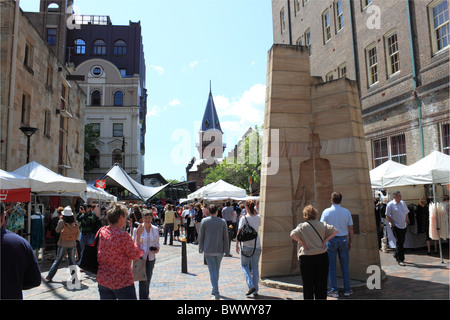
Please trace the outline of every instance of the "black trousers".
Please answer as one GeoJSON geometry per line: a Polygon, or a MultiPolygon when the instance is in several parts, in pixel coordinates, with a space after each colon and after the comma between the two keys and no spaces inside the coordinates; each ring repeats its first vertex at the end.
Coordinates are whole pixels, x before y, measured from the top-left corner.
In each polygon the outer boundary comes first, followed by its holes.
{"type": "Polygon", "coordinates": [[[396,250],[394,254],[394,258],[395,257],[397,262],[403,262],[405,258],[404,253],[404,245],[406,234],[407,229],[401,229],[394,226],[392,228],[393,235],[395,236],[396,240],[396,250]]]}
{"type": "Polygon", "coordinates": [[[321,299],[326,300],[327,296],[327,290],[328,270],[329,266],[328,253],[327,252],[317,255],[304,255],[300,256],[300,268],[303,284],[303,295],[305,300],[317,299],[321,299]]]}

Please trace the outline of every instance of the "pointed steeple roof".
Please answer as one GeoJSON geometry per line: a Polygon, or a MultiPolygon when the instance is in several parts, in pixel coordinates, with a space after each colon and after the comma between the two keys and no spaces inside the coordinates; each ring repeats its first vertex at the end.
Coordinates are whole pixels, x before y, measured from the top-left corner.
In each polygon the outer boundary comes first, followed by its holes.
{"type": "Polygon", "coordinates": [[[223,135],[223,132],[221,128],[220,123],[215,106],[211,90],[211,84],[210,86],[210,90],[208,99],[206,107],[201,126],[200,131],[201,131],[214,130],[212,129],[219,130],[223,135]]]}

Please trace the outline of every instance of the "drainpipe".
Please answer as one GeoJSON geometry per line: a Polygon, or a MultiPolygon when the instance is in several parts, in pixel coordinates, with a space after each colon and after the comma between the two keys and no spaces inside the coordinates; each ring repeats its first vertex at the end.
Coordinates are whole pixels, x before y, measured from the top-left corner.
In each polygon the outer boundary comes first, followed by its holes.
{"type": "Polygon", "coordinates": [[[354,28],[353,17],[354,17],[352,7],[352,0],[348,0],[349,12],[349,16],[351,35],[352,55],[354,67],[355,76],[355,80],[356,80],[359,92],[359,99],[361,90],[360,86],[359,69],[359,63],[357,59],[357,54],[356,47],[355,26],[354,28]]]}
{"type": "Polygon", "coordinates": [[[291,25],[291,21],[290,4],[290,0],[287,0],[287,5],[288,17],[288,21],[289,37],[289,45],[292,45],[292,38],[291,25]]]}
{"type": "Polygon", "coordinates": [[[7,136],[7,148],[6,152],[7,156],[6,165],[6,171],[12,171],[12,163],[11,155],[13,130],[12,129],[13,121],[15,90],[16,69],[17,55],[18,33],[19,26],[20,8],[19,4],[20,0],[16,0],[15,3],[14,28],[13,29],[13,38],[11,60],[11,70],[9,88],[9,96],[8,113],[7,136]]]}
{"type": "Polygon", "coordinates": [[[413,94],[415,98],[417,104],[418,116],[419,129],[421,149],[421,157],[424,158],[424,140],[423,136],[422,117],[422,112],[421,101],[416,90],[417,88],[417,75],[415,65],[415,58],[413,44],[413,31],[411,15],[411,10],[409,0],[406,0],[407,15],[408,23],[409,34],[410,46],[410,51],[412,68],[413,86],[413,94]]]}

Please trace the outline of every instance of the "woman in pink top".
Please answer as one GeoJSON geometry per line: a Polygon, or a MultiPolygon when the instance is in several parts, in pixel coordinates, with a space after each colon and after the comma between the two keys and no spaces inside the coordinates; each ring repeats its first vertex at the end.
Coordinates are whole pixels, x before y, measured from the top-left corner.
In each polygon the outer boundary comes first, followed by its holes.
{"type": "Polygon", "coordinates": [[[131,261],[139,259],[144,253],[139,247],[139,245],[135,244],[129,234],[121,230],[125,225],[128,212],[126,208],[119,204],[113,204],[107,213],[107,219],[110,226],[104,227],[100,230],[98,249],[98,259],[99,265],[97,275],[97,279],[100,297],[101,300],[114,299],[137,299],[131,267],[131,261]]]}

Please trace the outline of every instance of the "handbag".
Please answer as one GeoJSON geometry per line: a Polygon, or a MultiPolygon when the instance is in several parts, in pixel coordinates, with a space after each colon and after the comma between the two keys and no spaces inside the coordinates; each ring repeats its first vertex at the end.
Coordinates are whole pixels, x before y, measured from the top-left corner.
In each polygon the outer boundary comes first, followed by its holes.
{"type": "Polygon", "coordinates": [[[146,260],[142,259],[132,260],[132,269],[133,277],[134,281],[147,281],[146,268],[146,260]]]}
{"type": "Polygon", "coordinates": [[[101,229],[97,232],[93,245],[92,243],[91,245],[87,244],[85,245],[79,265],[80,268],[91,273],[96,274],[97,274],[98,268],[97,249],[99,240],[99,236],[101,229]]]}
{"type": "Polygon", "coordinates": [[[240,231],[237,237],[238,241],[240,241],[241,250],[241,254],[245,256],[246,257],[250,257],[254,254],[256,247],[257,238],[258,234],[256,230],[249,224],[247,218],[244,216],[246,223],[240,231]],[[252,254],[249,256],[245,255],[242,251],[242,242],[245,241],[253,240],[254,239],[255,240],[252,254]]]}

